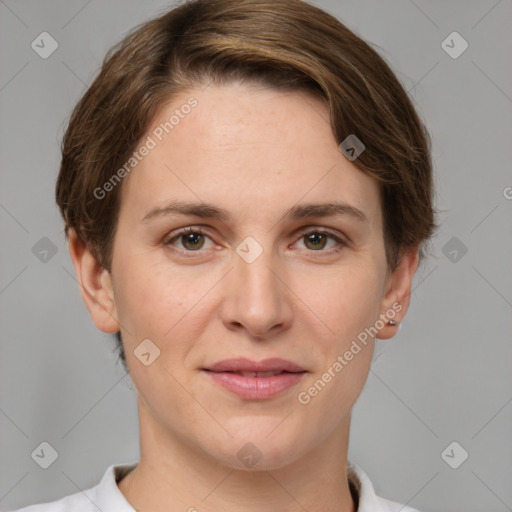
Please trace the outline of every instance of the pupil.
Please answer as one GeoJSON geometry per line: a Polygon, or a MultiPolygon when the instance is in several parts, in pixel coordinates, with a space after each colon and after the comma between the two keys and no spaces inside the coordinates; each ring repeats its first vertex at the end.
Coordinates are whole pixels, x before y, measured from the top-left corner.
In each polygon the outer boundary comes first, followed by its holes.
{"type": "Polygon", "coordinates": [[[324,235],[318,233],[314,233],[309,235],[308,236],[308,241],[314,245],[312,246],[317,248],[320,247],[324,248],[322,247],[326,244],[321,242],[325,242],[325,238],[324,235]]]}
{"type": "Polygon", "coordinates": [[[185,240],[184,245],[186,248],[189,243],[192,247],[192,249],[196,248],[196,249],[201,247],[203,245],[201,244],[198,245],[199,240],[197,239],[202,236],[201,234],[197,233],[190,233],[186,235],[185,236],[185,240]]]}

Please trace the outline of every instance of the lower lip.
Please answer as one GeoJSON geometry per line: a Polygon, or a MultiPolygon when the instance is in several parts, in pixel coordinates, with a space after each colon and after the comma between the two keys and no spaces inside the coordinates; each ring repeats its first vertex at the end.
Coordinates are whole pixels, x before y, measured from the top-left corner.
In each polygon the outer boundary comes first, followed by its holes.
{"type": "Polygon", "coordinates": [[[233,393],[244,399],[253,400],[259,400],[271,398],[289,389],[297,384],[302,378],[305,372],[290,373],[286,372],[274,376],[264,377],[245,377],[235,373],[206,371],[214,381],[233,393]]]}

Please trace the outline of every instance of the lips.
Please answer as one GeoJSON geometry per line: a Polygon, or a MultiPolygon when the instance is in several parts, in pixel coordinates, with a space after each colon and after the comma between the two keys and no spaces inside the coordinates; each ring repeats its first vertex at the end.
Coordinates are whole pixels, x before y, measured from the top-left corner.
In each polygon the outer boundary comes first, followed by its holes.
{"type": "Polygon", "coordinates": [[[204,369],[215,372],[241,372],[264,373],[274,372],[274,374],[285,372],[295,373],[305,371],[302,367],[290,361],[279,358],[273,358],[260,361],[254,361],[244,358],[238,358],[219,361],[204,369]]]}
{"type": "Polygon", "coordinates": [[[261,361],[253,361],[243,358],[220,361],[202,370],[216,383],[241,398],[248,400],[259,400],[271,398],[280,394],[294,386],[301,380],[306,371],[298,365],[289,361],[278,358],[268,359],[261,361]]]}
{"type": "Polygon", "coordinates": [[[234,373],[240,375],[244,377],[258,377],[260,378],[265,377],[269,377],[283,373],[283,371],[269,371],[265,372],[247,371],[238,371],[236,372],[228,372],[230,373],[234,373]]]}

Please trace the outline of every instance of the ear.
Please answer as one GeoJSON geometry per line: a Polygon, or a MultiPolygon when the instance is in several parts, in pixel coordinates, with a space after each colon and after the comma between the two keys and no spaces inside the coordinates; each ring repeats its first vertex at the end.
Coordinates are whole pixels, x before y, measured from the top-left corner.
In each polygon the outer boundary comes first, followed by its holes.
{"type": "Polygon", "coordinates": [[[74,265],[78,281],[83,299],[94,323],[98,329],[106,333],[114,333],[120,331],[110,273],[100,265],[90,250],[73,229],[69,231],[68,238],[70,255],[74,265]]]}
{"type": "Polygon", "coordinates": [[[387,277],[381,304],[380,318],[384,323],[384,327],[380,329],[376,337],[380,339],[390,339],[397,333],[400,323],[405,316],[409,307],[412,283],[413,278],[419,264],[418,245],[402,250],[401,258],[398,266],[393,272],[389,271],[387,277]],[[398,323],[395,325],[388,325],[389,319],[398,323]]]}

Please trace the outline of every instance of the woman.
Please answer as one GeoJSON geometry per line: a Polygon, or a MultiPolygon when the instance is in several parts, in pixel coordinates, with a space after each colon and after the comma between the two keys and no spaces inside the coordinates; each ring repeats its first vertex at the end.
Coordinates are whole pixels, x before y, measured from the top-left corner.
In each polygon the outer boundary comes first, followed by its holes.
{"type": "Polygon", "coordinates": [[[119,511],[316,511],[373,512],[414,509],[377,496],[366,473],[347,459],[351,410],[366,382],[376,338],[392,339],[408,309],[412,279],[435,227],[429,137],[399,81],[379,55],[335,18],[300,0],[192,0],[141,26],[107,54],[101,72],[75,108],[65,136],[56,193],[83,298],[98,330],[116,335],[121,358],[135,383],[138,399],[141,456],[138,464],[111,465],[97,487],[52,503],[28,507],[26,511],[88,510],[119,511]]]}

